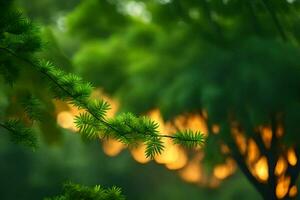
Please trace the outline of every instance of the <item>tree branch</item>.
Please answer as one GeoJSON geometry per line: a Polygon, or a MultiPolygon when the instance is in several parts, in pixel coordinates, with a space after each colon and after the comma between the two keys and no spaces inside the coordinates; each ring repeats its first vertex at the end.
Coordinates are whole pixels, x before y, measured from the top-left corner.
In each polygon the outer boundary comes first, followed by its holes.
{"type": "MultiPolygon", "coordinates": [[[[108,122],[100,118],[88,107],[86,103],[81,101],[82,104],[85,110],[94,117],[94,118],[105,126],[109,128],[118,133],[120,133],[122,132],[108,122]]],[[[46,77],[58,87],[65,93],[70,97],[73,99],[77,99],[77,97],[75,96],[70,92],[63,86],[56,81],[54,77],[50,76],[52,75],[48,73],[47,72],[42,70],[39,70],[37,71],[41,73],[46,77]]],[[[133,127],[127,124],[127,126],[136,132],[142,134],[152,137],[168,138],[172,139],[176,139],[187,142],[201,142],[197,140],[182,139],[175,136],[163,134],[151,135],[153,134],[146,134],[143,132],[141,132],[133,127]]],[[[0,49],[17,58],[31,66],[35,68],[35,69],[39,69],[38,68],[35,63],[25,58],[24,58],[13,51],[5,47],[0,47],[0,49]]]]}

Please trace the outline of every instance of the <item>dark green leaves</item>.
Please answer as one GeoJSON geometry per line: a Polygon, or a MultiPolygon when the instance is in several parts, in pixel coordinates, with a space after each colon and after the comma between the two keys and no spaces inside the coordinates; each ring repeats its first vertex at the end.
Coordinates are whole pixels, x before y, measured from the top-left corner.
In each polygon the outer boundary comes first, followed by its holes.
{"type": "Polygon", "coordinates": [[[41,113],[42,105],[40,101],[38,99],[31,95],[26,95],[23,99],[22,106],[23,106],[26,113],[28,117],[32,120],[37,120],[37,121],[41,119],[41,113]]]}
{"type": "Polygon", "coordinates": [[[0,126],[3,128],[4,128],[9,131],[9,135],[11,139],[11,141],[15,143],[24,145],[34,149],[37,147],[37,139],[30,128],[27,128],[21,121],[17,120],[9,120],[1,124],[0,122],[0,126]]]}

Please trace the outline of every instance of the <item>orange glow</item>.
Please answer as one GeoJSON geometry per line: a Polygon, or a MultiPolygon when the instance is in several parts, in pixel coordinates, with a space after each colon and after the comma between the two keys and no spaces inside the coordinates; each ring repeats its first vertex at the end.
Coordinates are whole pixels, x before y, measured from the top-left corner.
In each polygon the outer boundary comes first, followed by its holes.
{"type": "Polygon", "coordinates": [[[297,163],[297,157],[295,152],[293,148],[290,148],[287,152],[287,158],[290,165],[295,166],[297,163]]]}
{"type": "Polygon", "coordinates": [[[213,172],[214,176],[219,179],[224,179],[226,178],[233,173],[234,173],[236,166],[235,167],[235,163],[232,159],[228,159],[227,158],[226,163],[217,165],[214,169],[213,172]]]}
{"type": "Polygon", "coordinates": [[[276,164],[275,171],[275,175],[278,176],[282,175],[286,170],[288,165],[287,166],[287,162],[284,157],[281,156],[278,160],[276,164]]]}
{"type": "Polygon", "coordinates": [[[297,195],[298,191],[297,187],[295,185],[291,187],[289,191],[289,197],[295,197],[297,195]]]}
{"type": "Polygon", "coordinates": [[[110,97],[101,90],[103,89],[98,88],[94,90],[93,90],[91,94],[91,98],[96,99],[102,99],[108,103],[109,103],[110,107],[111,108],[107,111],[106,116],[109,118],[113,117],[117,111],[119,107],[119,103],[115,100],[110,97]]]}
{"type": "Polygon", "coordinates": [[[247,153],[248,151],[247,158],[247,162],[250,164],[254,163],[259,158],[260,154],[259,149],[257,145],[253,139],[249,139],[248,142],[248,148],[247,153]]]}
{"type": "Polygon", "coordinates": [[[212,133],[217,134],[220,132],[220,126],[216,124],[213,124],[211,130],[212,128],[212,133]]]}
{"type": "Polygon", "coordinates": [[[218,165],[214,168],[213,173],[216,178],[221,179],[225,179],[229,174],[230,176],[230,171],[228,169],[226,165],[222,164],[223,165],[218,165]]]}
{"type": "Polygon", "coordinates": [[[60,112],[57,116],[57,123],[63,128],[67,129],[71,129],[75,127],[73,120],[73,115],[69,112],[67,111],[64,111],[60,112]]]}
{"type": "Polygon", "coordinates": [[[80,111],[77,107],[70,105],[72,104],[67,104],[69,108],[69,112],[74,116],[76,116],[83,112],[86,112],[81,110],[80,111]]]}
{"type": "Polygon", "coordinates": [[[143,144],[139,146],[138,147],[131,150],[131,154],[136,161],[143,164],[149,162],[150,160],[150,158],[147,158],[145,155],[146,146],[143,144]]]}
{"type": "Polygon", "coordinates": [[[264,143],[267,148],[270,148],[272,139],[272,131],[270,127],[262,127],[261,130],[261,136],[264,143]]]}
{"type": "Polygon", "coordinates": [[[174,119],[174,123],[177,128],[178,126],[178,129],[185,129],[187,128],[192,130],[193,131],[200,131],[205,135],[209,134],[208,133],[208,130],[207,125],[205,119],[200,115],[193,114],[189,115],[182,115],[178,116],[174,119]]]}
{"type": "Polygon", "coordinates": [[[104,153],[108,155],[109,156],[113,156],[111,157],[118,155],[125,147],[125,145],[118,141],[113,139],[108,139],[104,141],[103,140],[103,144],[102,146],[104,153]]]}
{"type": "Polygon", "coordinates": [[[246,143],[246,139],[243,134],[235,131],[233,133],[235,137],[235,140],[239,149],[242,154],[245,154],[247,146],[246,143]]]}
{"type": "MultiPolygon", "coordinates": [[[[80,110],[76,107],[70,104],[64,102],[62,101],[56,100],[52,102],[54,102],[56,109],[58,113],[57,118],[57,123],[62,127],[70,130],[77,131],[79,131],[78,130],[75,125],[74,121],[74,117],[85,111],[81,110],[80,110]]],[[[111,108],[107,113],[106,116],[108,117],[112,117],[116,112],[118,108],[118,102],[113,100],[109,97],[106,95],[102,93],[100,89],[96,89],[91,93],[91,98],[98,99],[102,99],[109,103],[111,108]]]]}
{"type": "Polygon", "coordinates": [[[164,124],[162,124],[164,128],[164,132],[168,134],[173,134],[177,131],[175,126],[171,122],[167,122],[164,124]]]}
{"type": "Polygon", "coordinates": [[[175,170],[183,168],[187,163],[187,159],[188,161],[186,154],[183,149],[178,149],[178,155],[177,159],[173,162],[168,163],[167,162],[166,167],[171,170],[175,170]]]}
{"type": "Polygon", "coordinates": [[[281,199],[285,197],[288,192],[290,183],[290,177],[286,177],[282,176],[284,177],[279,178],[278,183],[276,187],[276,194],[277,198],[281,199]]]}
{"type": "Polygon", "coordinates": [[[155,122],[159,124],[159,126],[158,131],[160,132],[164,132],[164,121],[162,117],[159,109],[155,109],[151,111],[148,114],[149,118],[150,118],[155,121],[155,122]]]}
{"type": "MultiPolygon", "coordinates": [[[[198,151],[193,159],[189,160],[186,151],[180,147],[173,144],[171,139],[163,138],[165,149],[162,154],[157,156],[154,158],[157,163],[164,164],[167,169],[172,170],[178,170],[179,175],[184,181],[201,185],[212,188],[216,187],[220,184],[221,180],[232,174],[235,170],[235,166],[229,161],[224,164],[224,169],[217,169],[216,176],[205,174],[201,165],[201,160],[203,159],[204,155],[203,151],[198,151]],[[221,171],[225,171],[225,174],[221,171]]],[[[207,117],[207,113],[204,110],[202,114],[190,114],[177,116],[173,121],[165,122],[162,117],[159,109],[155,109],[149,112],[148,116],[160,125],[158,131],[165,134],[173,134],[179,129],[190,129],[194,131],[200,131],[205,134],[208,134],[208,129],[206,121],[207,117]]],[[[57,123],[64,128],[75,130],[75,125],[73,122],[74,117],[83,111],[69,104],[62,102],[55,102],[57,113],[58,111],[57,119],[57,123]]],[[[117,156],[126,146],[119,142],[113,139],[109,139],[102,142],[102,147],[105,154],[109,156],[117,156]]],[[[111,108],[107,114],[107,117],[113,117],[119,106],[118,102],[113,100],[104,94],[100,89],[97,89],[92,92],[91,98],[98,99],[103,99],[111,105],[111,108]]],[[[130,152],[134,160],[143,164],[148,162],[151,160],[145,156],[145,145],[141,145],[136,148],[130,149],[130,152]]],[[[217,133],[220,131],[220,127],[216,123],[211,127],[213,133],[217,133]]],[[[220,150],[224,153],[229,153],[229,149],[227,145],[222,145],[220,150]]]]}
{"type": "Polygon", "coordinates": [[[187,166],[182,169],[179,173],[180,176],[184,181],[192,183],[195,183],[200,181],[202,177],[202,169],[200,165],[200,163],[195,162],[191,161],[193,162],[189,162],[187,166]]]}
{"type": "Polygon", "coordinates": [[[188,120],[185,128],[189,128],[190,129],[193,131],[200,131],[205,135],[209,134],[208,133],[208,130],[206,122],[204,118],[200,115],[190,115],[188,118],[188,120]]]}
{"type": "Polygon", "coordinates": [[[263,158],[262,156],[254,166],[254,171],[257,177],[262,181],[267,181],[269,176],[269,171],[268,166],[267,159],[264,155],[263,158]]]}
{"type": "Polygon", "coordinates": [[[184,129],[186,127],[187,121],[187,116],[181,115],[177,116],[176,116],[173,121],[176,128],[179,129],[184,129]]]}
{"type": "Polygon", "coordinates": [[[178,158],[179,151],[178,149],[179,147],[172,144],[169,139],[163,138],[165,147],[164,151],[160,154],[156,156],[155,157],[155,161],[158,163],[162,164],[175,163],[178,158]]]}

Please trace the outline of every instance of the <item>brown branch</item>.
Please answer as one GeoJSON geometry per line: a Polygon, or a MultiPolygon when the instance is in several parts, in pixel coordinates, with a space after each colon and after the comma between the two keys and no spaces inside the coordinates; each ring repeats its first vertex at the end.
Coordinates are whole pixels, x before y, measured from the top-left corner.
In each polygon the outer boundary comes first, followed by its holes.
{"type": "Polygon", "coordinates": [[[231,139],[231,140],[226,142],[227,145],[230,149],[230,154],[235,160],[237,164],[240,169],[244,174],[248,180],[263,197],[266,198],[266,186],[262,183],[257,180],[253,175],[249,169],[247,165],[244,157],[240,152],[232,136],[231,139]]]}

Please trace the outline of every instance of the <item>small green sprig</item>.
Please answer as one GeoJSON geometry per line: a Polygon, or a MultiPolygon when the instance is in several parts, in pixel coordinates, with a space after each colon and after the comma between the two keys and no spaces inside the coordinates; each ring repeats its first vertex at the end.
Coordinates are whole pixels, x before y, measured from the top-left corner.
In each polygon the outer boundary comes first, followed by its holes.
{"type": "Polygon", "coordinates": [[[43,200],[85,200],[83,199],[90,200],[125,200],[125,197],[123,196],[120,188],[114,186],[110,188],[104,188],[98,185],[97,185],[93,187],[89,187],[69,182],[69,183],[64,184],[63,189],[63,194],[55,197],[50,198],[46,198],[43,200]]]}

